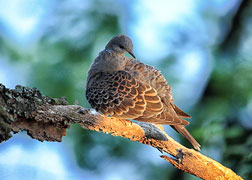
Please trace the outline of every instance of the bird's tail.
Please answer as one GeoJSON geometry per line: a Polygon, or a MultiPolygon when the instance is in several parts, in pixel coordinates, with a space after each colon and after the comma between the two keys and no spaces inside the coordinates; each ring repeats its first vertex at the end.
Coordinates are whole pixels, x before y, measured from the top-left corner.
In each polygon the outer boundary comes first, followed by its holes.
{"type": "Polygon", "coordinates": [[[180,125],[174,125],[170,127],[174,128],[178,133],[179,133],[183,135],[193,146],[195,149],[200,151],[200,147],[201,147],[200,145],[187,130],[185,127],[186,126],[180,125]]]}

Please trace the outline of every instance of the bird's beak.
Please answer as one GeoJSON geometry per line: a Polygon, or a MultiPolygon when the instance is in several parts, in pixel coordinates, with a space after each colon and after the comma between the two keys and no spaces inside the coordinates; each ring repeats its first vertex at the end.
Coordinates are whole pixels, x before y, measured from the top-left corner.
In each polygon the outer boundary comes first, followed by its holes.
{"type": "Polygon", "coordinates": [[[128,51],[128,52],[132,57],[136,59],[136,58],[132,51],[128,51]]]}

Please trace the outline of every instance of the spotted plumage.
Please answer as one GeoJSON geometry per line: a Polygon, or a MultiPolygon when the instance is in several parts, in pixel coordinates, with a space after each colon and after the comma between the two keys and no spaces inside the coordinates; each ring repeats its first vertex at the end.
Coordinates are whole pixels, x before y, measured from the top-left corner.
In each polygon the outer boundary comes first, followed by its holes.
{"type": "Polygon", "coordinates": [[[132,41],[126,35],[119,35],[112,38],[106,46],[105,50],[101,51],[98,56],[94,61],[89,70],[86,87],[86,97],[91,106],[98,111],[107,116],[107,115],[118,118],[127,119],[132,119],[157,124],[170,125],[178,132],[187,138],[195,148],[199,150],[200,146],[185,128],[184,126],[190,123],[182,118],[192,118],[176,106],[172,97],[171,88],[161,73],[153,67],[145,64],[132,58],[128,58],[123,55],[126,51],[134,57],[132,41]]]}

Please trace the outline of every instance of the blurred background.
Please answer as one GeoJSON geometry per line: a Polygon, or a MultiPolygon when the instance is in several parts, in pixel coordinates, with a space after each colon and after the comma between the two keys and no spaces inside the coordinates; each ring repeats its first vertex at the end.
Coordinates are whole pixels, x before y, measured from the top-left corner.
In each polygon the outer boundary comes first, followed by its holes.
{"type": "MultiPolygon", "coordinates": [[[[132,38],[134,45],[134,52],[138,59],[161,70],[168,82],[172,86],[175,103],[193,117],[190,121],[189,130],[202,146],[202,153],[220,162],[233,170],[245,179],[252,179],[252,0],[211,0],[207,1],[195,0],[182,0],[178,1],[168,0],[84,0],[45,0],[41,1],[25,0],[16,0],[8,1],[0,0],[0,82],[8,88],[14,88],[17,84],[38,88],[45,95],[53,97],[60,97],[65,96],[72,105],[77,99],[81,106],[90,107],[85,98],[85,83],[88,69],[92,61],[105,46],[112,36],[124,33],[132,38]]],[[[121,138],[81,129],[78,125],[72,125],[62,143],[50,142],[39,142],[28,137],[25,132],[15,134],[13,138],[0,144],[0,180],[30,179],[43,180],[43,179],[74,180],[86,179],[93,180],[140,180],[144,179],[149,180],[155,179],[162,180],[191,180],[199,178],[177,170],[158,156],[162,154],[154,148],[121,138]]],[[[191,148],[190,144],[182,137],[168,127],[164,128],[175,139],[184,145],[191,148]]]]}

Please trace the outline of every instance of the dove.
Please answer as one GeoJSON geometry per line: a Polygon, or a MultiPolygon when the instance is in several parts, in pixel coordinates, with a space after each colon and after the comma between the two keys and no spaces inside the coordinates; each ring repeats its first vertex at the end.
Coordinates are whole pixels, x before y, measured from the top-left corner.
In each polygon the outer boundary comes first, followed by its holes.
{"type": "Polygon", "coordinates": [[[114,37],[109,41],[104,50],[100,52],[91,65],[88,74],[86,85],[86,98],[92,108],[106,116],[108,116],[123,119],[128,119],[161,125],[169,125],[179,133],[183,135],[192,145],[195,149],[200,150],[200,145],[187,130],[185,126],[190,123],[183,118],[192,118],[190,116],[175,105],[170,87],[161,72],[153,67],[145,64],[137,60],[133,52],[133,45],[132,40],[127,36],[122,34],[114,37]],[[133,58],[126,57],[124,53],[129,53],[133,58]]]}

